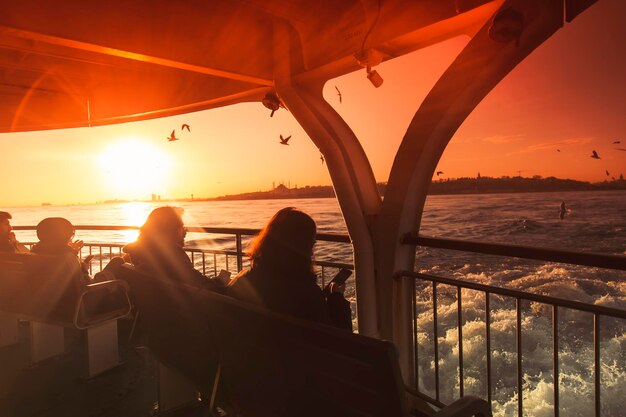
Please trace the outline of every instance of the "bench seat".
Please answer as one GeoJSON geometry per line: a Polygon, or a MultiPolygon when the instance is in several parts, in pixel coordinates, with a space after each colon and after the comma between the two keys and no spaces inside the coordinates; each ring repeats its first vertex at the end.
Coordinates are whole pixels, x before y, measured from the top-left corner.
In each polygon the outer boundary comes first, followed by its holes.
{"type": "Polygon", "coordinates": [[[140,327],[146,332],[149,346],[154,352],[206,390],[212,387],[217,375],[223,399],[242,417],[288,417],[297,416],[386,417],[415,415],[422,416],[492,416],[488,404],[477,397],[466,396],[437,412],[419,398],[409,395],[402,382],[395,346],[390,342],[350,333],[343,330],[274,313],[266,309],[239,301],[218,293],[148,276],[126,266],[123,278],[129,282],[132,297],[142,316],[140,327]]]}
{"type": "Polygon", "coordinates": [[[116,280],[95,283],[86,285],[82,283],[82,273],[77,262],[73,264],[65,258],[45,255],[0,253],[0,311],[17,315],[22,318],[44,323],[84,329],[127,316],[131,310],[131,304],[126,291],[126,286],[122,281],[116,280]]]}
{"type": "Polygon", "coordinates": [[[35,254],[0,253],[0,311],[2,315],[0,335],[7,333],[13,336],[9,339],[3,336],[0,341],[5,345],[18,343],[17,334],[17,319],[24,319],[30,321],[30,362],[34,364],[65,353],[64,328],[73,328],[85,331],[87,349],[86,376],[91,377],[119,365],[119,351],[117,329],[117,320],[130,314],[132,306],[126,290],[128,286],[122,281],[116,280],[87,284],[83,282],[83,275],[78,260],[69,258],[35,254]]]}

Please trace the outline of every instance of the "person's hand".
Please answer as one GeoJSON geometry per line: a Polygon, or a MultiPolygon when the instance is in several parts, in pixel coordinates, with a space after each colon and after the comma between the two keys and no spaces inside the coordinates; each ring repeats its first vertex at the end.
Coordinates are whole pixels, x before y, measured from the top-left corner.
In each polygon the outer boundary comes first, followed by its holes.
{"type": "Polygon", "coordinates": [[[84,245],[84,242],[81,240],[76,240],[76,241],[68,243],[68,246],[76,252],[80,252],[80,251],[84,245]]]}
{"type": "Polygon", "coordinates": [[[330,283],[329,291],[331,294],[336,293],[340,294],[343,296],[344,295],[345,287],[345,283],[343,284],[338,285],[335,283],[330,283]]]}
{"type": "Polygon", "coordinates": [[[88,272],[90,264],[95,255],[87,255],[81,262],[82,269],[84,272],[88,272]]]}
{"type": "Polygon", "coordinates": [[[18,243],[18,241],[14,232],[13,233],[12,231],[8,233],[8,239],[10,243],[14,244],[14,245],[18,243]]]}

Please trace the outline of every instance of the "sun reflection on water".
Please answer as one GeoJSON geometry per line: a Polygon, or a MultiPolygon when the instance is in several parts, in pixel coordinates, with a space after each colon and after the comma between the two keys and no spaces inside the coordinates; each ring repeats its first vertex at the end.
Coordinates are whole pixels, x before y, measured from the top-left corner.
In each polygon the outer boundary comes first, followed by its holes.
{"type": "MultiPolygon", "coordinates": [[[[121,205],[123,221],[121,224],[140,227],[145,221],[152,209],[152,204],[144,202],[129,202],[121,205]]],[[[130,242],[134,241],[138,238],[139,230],[126,230],[121,232],[125,241],[130,242]]]]}

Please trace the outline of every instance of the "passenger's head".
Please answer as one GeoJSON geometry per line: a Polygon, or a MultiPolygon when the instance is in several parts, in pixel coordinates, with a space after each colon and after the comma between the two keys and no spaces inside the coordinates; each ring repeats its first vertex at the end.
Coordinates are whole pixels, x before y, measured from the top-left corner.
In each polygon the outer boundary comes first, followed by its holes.
{"type": "Polygon", "coordinates": [[[146,239],[155,241],[168,242],[183,246],[186,233],[182,217],[184,213],[184,208],[166,206],[154,209],[150,214],[140,230],[140,239],[146,239]]]}
{"type": "Polygon", "coordinates": [[[0,211],[0,238],[6,239],[11,231],[12,229],[11,225],[9,220],[13,218],[12,217],[10,213],[2,211],[0,211]]]}
{"type": "Polygon", "coordinates": [[[75,235],[75,228],[67,219],[58,217],[51,217],[43,220],[37,225],[36,230],[37,236],[41,243],[53,245],[67,245],[75,235]]]}
{"type": "Polygon", "coordinates": [[[316,233],[316,225],[312,218],[303,212],[292,207],[287,207],[276,213],[254,241],[249,252],[250,257],[254,263],[270,264],[275,262],[277,267],[287,265],[298,268],[303,267],[311,269],[312,265],[313,249],[316,233]]]}

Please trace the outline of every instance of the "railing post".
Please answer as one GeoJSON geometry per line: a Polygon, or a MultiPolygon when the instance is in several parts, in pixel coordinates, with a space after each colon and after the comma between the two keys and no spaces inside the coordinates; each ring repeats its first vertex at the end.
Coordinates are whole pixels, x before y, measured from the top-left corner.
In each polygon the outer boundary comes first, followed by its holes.
{"type": "Polygon", "coordinates": [[[458,340],[458,345],[459,353],[458,351],[459,373],[459,391],[460,397],[464,397],[464,371],[463,348],[463,343],[462,302],[462,289],[459,285],[457,288],[457,318],[458,340]]]}
{"type": "Polygon", "coordinates": [[[240,271],[243,269],[243,259],[242,242],[242,238],[241,234],[237,233],[236,236],[236,242],[237,262],[237,270],[240,271]]]}
{"type": "Polygon", "coordinates": [[[516,300],[516,346],[517,368],[517,382],[518,404],[518,416],[521,417],[523,416],[523,381],[522,358],[522,327],[521,298],[517,297],[516,300]]]}
{"type": "Polygon", "coordinates": [[[600,316],[596,313],[594,316],[593,327],[594,325],[594,390],[595,412],[595,417],[600,417],[601,413],[601,404],[600,400],[601,396],[601,373],[600,350],[600,316]]]}
{"type": "Polygon", "coordinates": [[[433,323],[434,341],[435,381],[436,400],[440,402],[439,372],[439,360],[438,337],[438,317],[437,310],[438,312],[437,301],[437,283],[433,281],[432,284],[433,313],[433,323]]]}
{"type": "Polygon", "coordinates": [[[558,355],[559,351],[558,334],[558,307],[553,305],[552,308],[553,339],[553,374],[554,396],[554,416],[559,417],[559,362],[558,355]]]}
{"type": "Polygon", "coordinates": [[[490,328],[491,324],[490,301],[490,293],[486,291],[485,294],[485,330],[486,346],[487,388],[487,401],[491,407],[492,401],[492,380],[491,357],[492,353],[491,348],[491,333],[490,328]]]}

